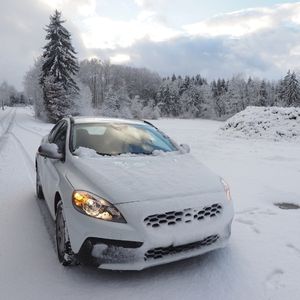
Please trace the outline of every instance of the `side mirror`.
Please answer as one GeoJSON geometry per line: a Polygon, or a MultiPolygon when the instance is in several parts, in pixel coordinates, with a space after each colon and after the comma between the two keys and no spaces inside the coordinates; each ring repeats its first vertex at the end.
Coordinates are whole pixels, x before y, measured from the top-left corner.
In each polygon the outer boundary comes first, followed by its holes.
{"type": "Polygon", "coordinates": [[[50,143],[44,143],[43,145],[42,143],[38,149],[38,152],[41,156],[53,159],[61,159],[63,158],[63,154],[58,152],[58,147],[56,144],[50,143]]]}
{"type": "Polygon", "coordinates": [[[189,145],[187,144],[180,144],[180,148],[183,153],[190,153],[191,150],[189,145]]]}

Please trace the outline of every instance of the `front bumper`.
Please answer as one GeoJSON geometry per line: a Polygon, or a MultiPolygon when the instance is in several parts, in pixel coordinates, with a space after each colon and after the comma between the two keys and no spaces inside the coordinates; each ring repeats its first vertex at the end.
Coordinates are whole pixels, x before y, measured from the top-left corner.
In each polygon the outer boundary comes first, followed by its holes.
{"type": "Polygon", "coordinates": [[[120,270],[140,270],[163,264],[165,264],[200,255],[213,250],[224,247],[227,245],[230,234],[230,225],[228,225],[227,232],[221,237],[218,235],[208,236],[200,241],[184,245],[177,246],[161,247],[149,250],[147,246],[144,245],[139,248],[128,248],[121,246],[110,245],[109,243],[103,243],[101,239],[91,239],[96,244],[93,244],[88,238],[83,245],[79,254],[80,260],[97,266],[101,269],[120,270]],[[206,244],[207,240],[213,241],[206,244]],[[86,255],[90,255],[87,258],[86,255]]]}
{"type": "Polygon", "coordinates": [[[156,202],[154,206],[152,201],[122,204],[118,206],[128,223],[124,224],[103,221],[91,218],[79,213],[73,207],[71,212],[76,215],[67,220],[69,233],[73,250],[83,261],[90,255],[92,262],[102,269],[123,270],[138,270],[195,256],[225,246],[230,236],[233,213],[232,203],[228,202],[223,193],[205,194],[200,206],[198,201],[198,207],[208,207],[218,202],[222,207],[222,211],[218,216],[204,218],[187,223],[182,221],[171,225],[163,224],[157,227],[147,225],[146,218],[155,214],[162,214],[176,207],[176,211],[183,211],[196,205],[194,197],[186,197],[177,201],[173,199],[156,202]]]}

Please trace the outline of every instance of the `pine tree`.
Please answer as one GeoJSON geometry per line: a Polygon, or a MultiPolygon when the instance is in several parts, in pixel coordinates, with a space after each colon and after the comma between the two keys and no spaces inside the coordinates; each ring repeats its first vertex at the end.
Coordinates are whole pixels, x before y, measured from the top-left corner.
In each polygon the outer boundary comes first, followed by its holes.
{"type": "Polygon", "coordinates": [[[45,80],[43,87],[44,93],[45,108],[49,121],[54,123],[61,119],[65,115],[69,113],[70,103],[70,98],[66,95],[65,90],[61,82],[55,82],[55,78],[52,76],[48,76],[45,80]]]}
{"type": "Polygon", "coordinates": [[[225,115],[225,96],[228,88],[224,79],[220,79],[220,77],[217,81],[217,82],[214,80],[211,85],[211,94],[214,105],[214,108],[216,113],[218,117],[222,117],[220,116],[225,115]]]}
{"type": "Polygon", "coordinates": [[[182,83],[181,85],[180,83],[179,90],[179,95],[181,96],[185,91],[189,89],[190,85],[190,78],[189,76],[185,76],[185,78],[183,82],[182,83]]]}
{"type": "Polygon", "coordinates": [[[287,100],[287,95],[286,95],[290,79],[291,75],[291,73],[289,69],[285,77],[279,83],[279,90],[278,97],[282,105],[287,105],[288,101],[287,100]]]}
{"type": "Polygon", "coordinates": [[[295,72],[292,72],[289,77],[287,83],[287,87],[285,92],[285,96],[287,103],[288,106],[295,105],[299,105],[300,103],[300,89],[298,80],[297,80],[295,72]]]}
{"type": "Polygon", "coordinates": [[[278,98],[278,102],[282,105],[286,106],[290,106],[294,105],[295,106],[299,106],[300,104],[300,88],[298,80],[295,73],[296,72],[292,72],[289,70],[283,80],[279,81],[277,96],[278,98]]]}
{"type": "Polygon", "coordinates": [[[267,105],[267,101],[268,95],[266,89],[266,84],[264,80],[261,83],[259,91],[259,97],[258,102],[259,106],[265,106],[267,105]]]}
{"type": "Polygon", "coordinates": [[[43,55],[42,54],[43,62],[40,83],[43,89],[45,106],[47,110],[51,109],[47,112],[50,120],[55,120],[64,116],[67,110],[69,111],[73,105],[71,99],[79,95],[79,89],[74,78],[77,74],[79,69],[75,51],[71,43],[71,35],[66,28],[62,25],[65,21],[61,19],[61,13],[55,10],[54,14],[50,16],[50,23],[46,28],[46,39],[49,42],[45,45],[43,55]],[[49,87],[46,87],[46,81],[51,82],[50,86],[57,85],[57,88],[55,89],[49,94],[49,87]],[[50,107],[54,108],[55,104],[59,106],[56,112],[60,111],[60,115],[51,115],[55,111],[50,107]],[[57,95],[52,94],[54,90],[59,91],[57,95]],[[52,95],[54,99],[49,99],[50,95],[52,95]],[[61,110],[64,107],[66,111],[61,110]],[[51,80],[47,80],[50,76],[51,80]]]}

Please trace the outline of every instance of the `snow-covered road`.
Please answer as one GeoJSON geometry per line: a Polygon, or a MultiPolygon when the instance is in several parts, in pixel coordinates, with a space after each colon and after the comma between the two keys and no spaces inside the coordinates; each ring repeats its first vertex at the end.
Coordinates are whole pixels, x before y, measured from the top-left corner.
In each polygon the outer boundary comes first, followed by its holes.
{"type": "Polygon", "coordinates": [[[42,135],[48,132],[52,126],[33,119],[30,108],[8,108],[4,111],[0,111],[0,242],[0,299],[168,299],[284,299],[295,300],[300,298],[300,210],[282,210],[274,206],[274,202],[292,202],[300,204],[300,166],[299,143],[246,140],[223,137],[217,134],[220,122],[200,120],[159,120],[153,122],[180,143],[189,143],[195,156],[228,181],[231,186],[236,212],[231,241],[229,247],[195,258],[138,272],[116,272],[92,269],[80,266],[76,268],[64,268],[57,261],[53,241],[53,223],[44,204],[36,199],[34,191],[34,155],[42,135]]]}

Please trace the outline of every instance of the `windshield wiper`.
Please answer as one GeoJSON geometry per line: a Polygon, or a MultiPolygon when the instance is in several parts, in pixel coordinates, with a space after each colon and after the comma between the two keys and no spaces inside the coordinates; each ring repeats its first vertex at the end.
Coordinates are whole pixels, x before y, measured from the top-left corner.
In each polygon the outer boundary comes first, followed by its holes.
{"type": "Polygon", "coordinates": [[[96,151],[97,154],[103,156],[117,156],[122,154],[124,153],[106,153],[98,152],[96,151]]]}

